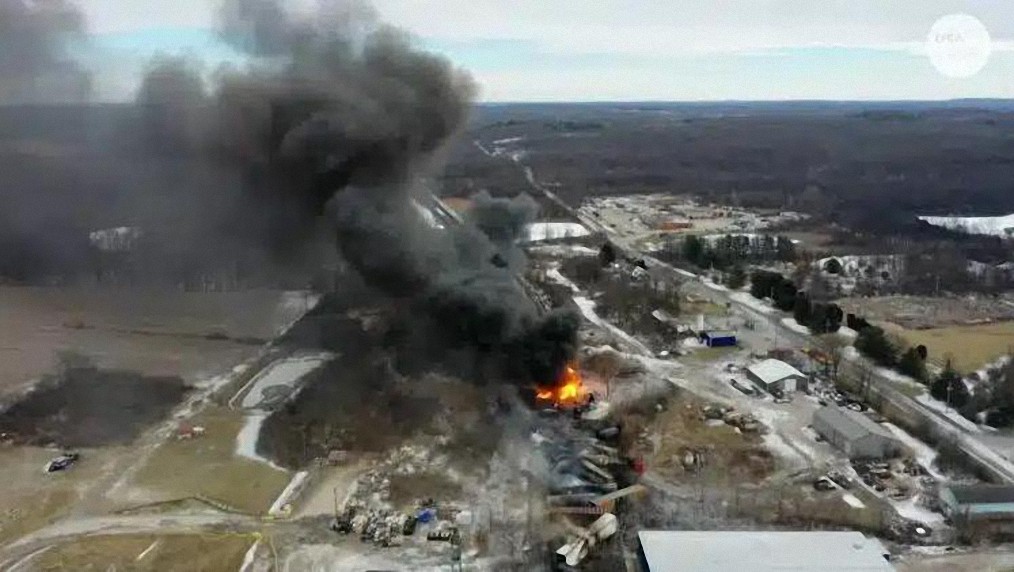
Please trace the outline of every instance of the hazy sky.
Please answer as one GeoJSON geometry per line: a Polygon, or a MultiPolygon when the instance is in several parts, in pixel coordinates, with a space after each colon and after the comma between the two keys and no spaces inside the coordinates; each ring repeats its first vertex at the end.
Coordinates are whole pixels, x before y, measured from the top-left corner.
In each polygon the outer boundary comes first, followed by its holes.
{"type": "MultiPolygon", "coordinates": [[[[442,53],[475,75],[484,101],[864,99],[940,99],[962,97],[1014,97],[1014,2],[1008,0],[389,0],[373,2],[382,19],[410,31],[421,45],[442,53]],[[924,49],[931,28],[943,15],[965,13],[981,21],[992,38],[992,53],[985,67],[971,78],[949,78],[935,69],[924,49]]],[[[212,34],[216,9],[214,0],[80,0],[98,43],[90,57],[97,67],[114,60],[127,62],[111,70],[104,68],[98,86],[102,98],[119,99],[132,90],[136,68],[155,52],[189,54],[216,63],[238,57],[212,34]]],[[[307,4],[313,0],[291,0],[285,4],[307,4]]]]}

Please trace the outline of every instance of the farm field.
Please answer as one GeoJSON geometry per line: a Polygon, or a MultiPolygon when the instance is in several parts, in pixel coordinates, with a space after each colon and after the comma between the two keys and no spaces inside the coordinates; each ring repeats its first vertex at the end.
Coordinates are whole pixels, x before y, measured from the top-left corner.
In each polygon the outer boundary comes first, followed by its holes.
{"type": "Polygon", "coordinates": [[[194,293],[160,290],[132,289],[98,289],[67,287],[22,287],[0,286],[0,360],[5,365],[0,372],[0,397],[17,393],[53,369],[64,354],[71,353],[83,355],[102,368],[134,371],[143,375],[177,376],[188,382],[220,372],[256,354],[262,344],[306,309],[307,302],[301,295],[274,291],[254,291],[219,293],[194,293]]]}
{"type": "Polygon", "coordinates": [[[900,336],[912,345],[925,344],[929,351],[929,362],[942,366],[949,355],[952,359],[955,366],[961,373],[971,373],[993,363],[1014,349],[1014,322],[1001,322],[990,324],[967,326],[953,326],[920,330],[908,329],[892,324],[886,324],[888,330],[900,336]]]}

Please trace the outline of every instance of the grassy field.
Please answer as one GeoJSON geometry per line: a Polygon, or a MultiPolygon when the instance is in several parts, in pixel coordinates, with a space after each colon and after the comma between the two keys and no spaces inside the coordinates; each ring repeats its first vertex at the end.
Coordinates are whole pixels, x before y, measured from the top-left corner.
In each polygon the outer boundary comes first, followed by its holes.
{"type": "Polygon", "coordinates": [[[48,474],[43,471],[45,465],[57,452],[41,448],[27,447],[0,448],[0,482],[4,483],[0,497],[0,545],[52,523],[68,511],[78,499],[80,490],[100,477],[103,464],[112,453],[105,451],[82,450],[82,459],[68,471],[48,474]]]}
{"type": "Polygon", "coordinates": [[[288,472],[276,469],[264,463],[235,455],[236,437],[243,423],[243,414],[228,409],[215,407],[205,411],[192,420],[192,424],[206,427],[206,435],[190,440],[171,440],[161,445],[135,476],[132,485],[151,491],[157,497],[167,500],[199,495],[203,495],[243,511],[253,513],[264,513],[288,483],[290,476],[288,472]]]}
{"type": "Polygon", "coordinates": [[[912,345],[925,344],[929,351],[929,359],[933,364],[942,365],[950,354],[957,369],[964,373],[970,373],[996,361],[1014,348],[1014,321],[971,326],[954,326],[923,330],[906,329],[890,324],[888,330],[899,335],[912,345]]]}
{"type": "Polygon", "coordinates": [[[252,535],[223,535],[187,535],[153,536],[146,535],[104,536],[90,537],[57,546],[42,553],[32,561],[31,569],[41,571],[89,571],[104,572],[109,570],[198,572],[202,571],[239,570],[245,554],[254,541],[252,535]]]}

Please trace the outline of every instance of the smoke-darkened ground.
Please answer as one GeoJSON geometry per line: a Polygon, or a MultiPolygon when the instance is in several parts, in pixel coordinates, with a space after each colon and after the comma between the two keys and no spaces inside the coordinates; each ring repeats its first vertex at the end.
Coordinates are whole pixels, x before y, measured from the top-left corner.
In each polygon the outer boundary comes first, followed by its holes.
{"type": "Polygon", "coordinates": [[[258,443],[259,452],[284,466],[299,468],[335,449],[374,454],[396,446],[414,434],[429,432],[449,419],[466,428],[457,434],[464,440],[484,438],[477,412],[485,408],[488,393],[496,390],[480,387],[485,381],[477,373],[474,354],[468,348],[460,353],[432,340],[432,327],[422,320],[411,320],[403,306],[368,290],[358,294],[343,290],[341,294],[326,295],[316,308],[296,323],[278,343],[291,348],[320,348],[335,352],[337,357],[305,378],[303,388],[297,397],[274,412],[264,423],[258,443]]]}
{"type": "Polygon", "coordinates": [[[147,426],[165,417],[173,407],[181,401],[188,389],[179,377],[150,377],[127,371],[103,370],[93,367],[75,365],[47,378],[22,400],[12,405],[0,415],[0,432],[9,434],[14,442],[35,445],[56,444],[65,447],[94,447],[129,443],[147,426]]]}

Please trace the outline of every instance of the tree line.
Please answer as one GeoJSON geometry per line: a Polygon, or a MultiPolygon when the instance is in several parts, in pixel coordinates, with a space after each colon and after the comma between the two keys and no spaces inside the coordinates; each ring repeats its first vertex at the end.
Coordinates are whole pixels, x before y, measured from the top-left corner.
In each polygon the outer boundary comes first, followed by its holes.
{"type": "Polygon", "coordinates": [[[662,254],[671,261],[679,261],[688,262],[699,268],[725,271],[743,267],[743,265],[777,261],[788,262],[796,260],[797,254],[795,244],[787,237],[767,235],[734,235],[730,234],[711,238],[689,235],[679,240],[669,240],[662,254]]]}

